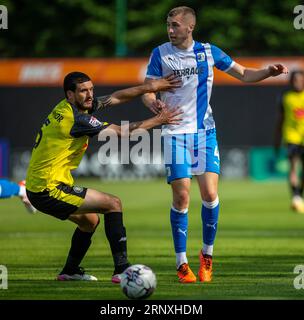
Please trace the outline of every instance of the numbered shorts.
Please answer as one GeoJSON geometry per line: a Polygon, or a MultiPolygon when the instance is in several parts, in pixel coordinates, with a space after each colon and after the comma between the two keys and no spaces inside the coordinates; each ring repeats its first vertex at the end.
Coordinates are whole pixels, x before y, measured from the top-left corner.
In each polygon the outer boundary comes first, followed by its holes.
{"type": "Polygon", "coordinates": [[[207,131],[203,130],[199,133],[191,134],[185,134],[167,135],[163,137],[163,144],[164,158],[167,175],[167,182],[170,183],[174,180],[182,178],[192,178],[193,175],[200,175],[206,172],[212,172],[220,174],[220,162],[219,151],[216,136],[216,129],[212,129],[207,131]]]}
{"type": "Polygon", "coordinates": [[[34,207],[38,210],[42,212],[50,215],[62,220],[66,220],[71,214],[78,210],[79,207],[83,204],[87,190],[87,188],[76,186],[68,186],[64,184],[61,184],[51,190],[47,189],[41,192],[36,193],[26,190],[29,200],[34,207]]]}

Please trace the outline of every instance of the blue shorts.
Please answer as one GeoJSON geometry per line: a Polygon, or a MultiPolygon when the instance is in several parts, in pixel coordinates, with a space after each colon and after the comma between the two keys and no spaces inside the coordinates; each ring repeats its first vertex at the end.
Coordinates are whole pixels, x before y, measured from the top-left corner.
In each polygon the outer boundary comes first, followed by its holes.
{"type": "Polygon", "coordinates": [[[200,175],[206,172],[212,172],[220,174],[220,162],[219,151],[216,136],[216,129],[212,129],[207,131],[202,130],[198,133],[169,135],[163,136],[163,142],[164,158],[167,175],[167,182],[170,183],[174,180],[184,178],[192,178],[193,175],[200,175]]]}

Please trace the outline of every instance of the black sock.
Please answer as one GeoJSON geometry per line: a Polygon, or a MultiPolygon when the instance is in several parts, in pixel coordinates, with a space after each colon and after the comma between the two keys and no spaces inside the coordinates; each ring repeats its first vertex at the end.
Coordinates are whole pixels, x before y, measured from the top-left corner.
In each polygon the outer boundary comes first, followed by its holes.
{"type": "Polygon", "coordinates": [[[302,192],[301,193],[301,188],[297,186],[290,185],[291,191],[293,196],[301,196],[302,192]]]}
{"type": "Polygon", "coordinates": [[[115,267],[115,272],[120,273],[122,272],[130,265],[128,261],[127,254],[127,247],[126,230],[123,225],[122,212],[113,212],[104,214],[104,220],[105,232],[110,245],[115,267]]]}
{"type": "Polygon", "coordinates": [[[82,231],[77,227],[72,237],[71,243],[71,247],[68,255],[66,263],[62,272],[63,273],[73,273],[73,270],[76,270],[79,266],[86,253],[90,246],[91,242],[91,238],[94,233],[95,232],[84,232],[82,231]]]}

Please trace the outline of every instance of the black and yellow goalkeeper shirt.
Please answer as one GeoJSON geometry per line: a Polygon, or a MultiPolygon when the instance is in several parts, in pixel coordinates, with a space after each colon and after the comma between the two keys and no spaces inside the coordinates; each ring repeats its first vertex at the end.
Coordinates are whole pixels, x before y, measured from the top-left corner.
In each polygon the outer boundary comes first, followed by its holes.
{"type": "Polygon", "coordinates": [[[48,189],[50,190],[62,183],[72,187],[74,181],[70,171],[80,166],[79,164],[88,145],[88,138],[98,134],[102,129],[106,128],[109,124],[105,122],[101,122],[88,112],[82,113],[65,99],[55,106],[55,107],[48,116],[37,136],[30,161],[26,179],[26,188],[33,192],[40,192],[48,189]]]}
{"type": "Polygon", "coordinates": [[[284,142],[287,143],[299,145],[304,145],[304,91],[299,92],[291,91],[291,90],[284,93],[281,100],[281,107],[284,114],[284,119],[282,131],[283,135],[284,142]]]}

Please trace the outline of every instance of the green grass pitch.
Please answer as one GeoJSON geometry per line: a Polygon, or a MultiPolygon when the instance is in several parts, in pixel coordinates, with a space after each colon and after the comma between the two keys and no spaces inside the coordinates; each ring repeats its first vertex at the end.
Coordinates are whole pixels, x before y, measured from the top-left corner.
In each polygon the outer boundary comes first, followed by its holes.
{"type": "MultiPolygon", "coordinates": [[[[206,284],[199,283],[183,285],[178,283],[175,270],[175,260],[169,220],[169,210],[171,202],[171,190],[164,181],[102,182],[98,180],[77,180],[77,184],[86,186],[117,195],[122,199],[124,210],[124,220],[127,230],[129,256],[131,263],[145,264],[151,267],[156,274],[158,282],[157,288],[151,299],[303,299],[304,289],[296,290],[292,284],[296,275],[293,272],[295,265],[304,264],[304,215],[298,215],[289,210],[289,194],[285,181],[261,183],[247,181],[220,181],[221,212],[214,254],[214,279],[212,283],[206,284]]],[[[8,290],[0,290],[0,299],[98,299],[126,299],[119,286],[111,284],[110,280],[113,269],[109,246],[106,239],[102,221],[94,236],[92,245],[82,264],[85,269],[99,278],[99,282],[58,282],[53,279],[64,264],[74,226],[71,222],[64,222],[40,213],[31,215],[26,212],[19,199],[0,200],[0,265],[5,265],[8,269],[8,290]]],[[[195,181],[193,181],[189,214],[188,258],[193,271],[197,271],[199,263],[198,254],[201,244],[200,196],[195,181]]]]}

